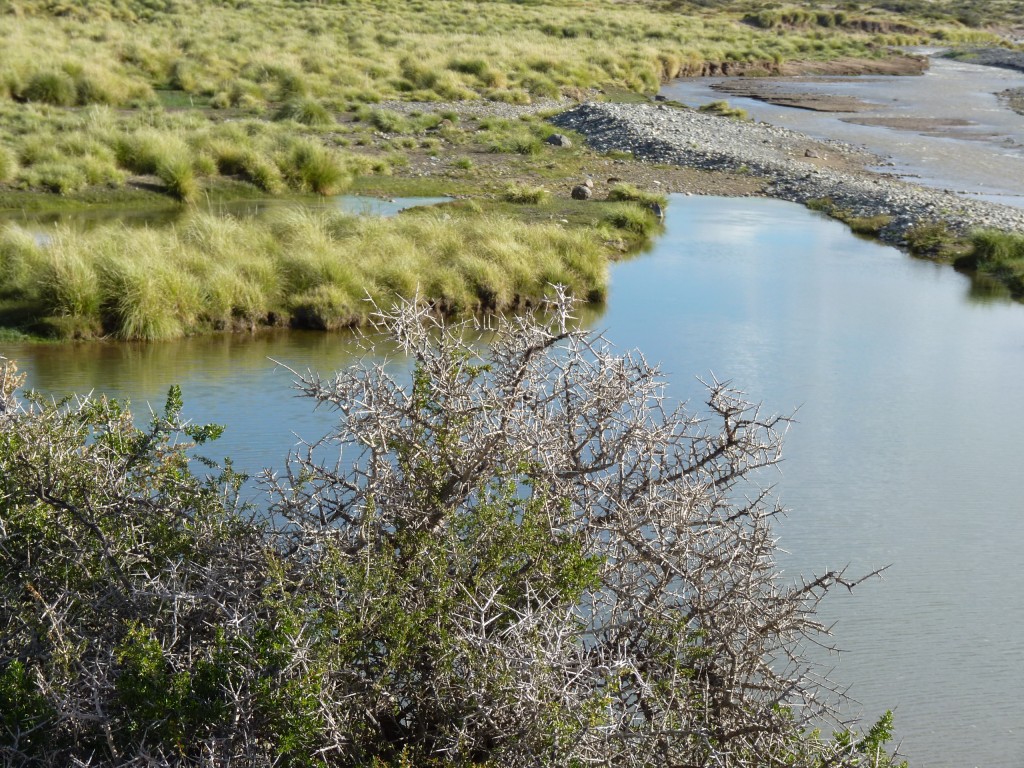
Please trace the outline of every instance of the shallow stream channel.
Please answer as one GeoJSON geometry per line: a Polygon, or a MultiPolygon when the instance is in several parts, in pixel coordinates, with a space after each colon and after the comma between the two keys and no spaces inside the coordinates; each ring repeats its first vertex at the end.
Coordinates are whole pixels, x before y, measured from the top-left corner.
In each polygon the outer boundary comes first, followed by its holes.
{"type": "Polygon", "coordinates": [[[661,89],[662,96],[695,106],[721,100],[746,110],[751,118],[798,131],[820,139],[836,139],[865,148],[884,159],[879,169],[925,185],[950,189],[966,196],[1024,208],[1024,116],[1013,111],[999,94],[1024,87],[1024,73],[945,58],[933,51],[926,74],[913,76],[793,77],[781,78],[691,78],[674,81],[661,89]]]}
{"type": "MultiPolygon", "coordinates": [[[[884,576],[826,601],[824,611],[842,655],[808,651],[826,663],[829,678],[849,688],[851,713],[862,712],[868,725],[888,708],[894,709],[901,748],[913,766],[1010,768],[1024,763],[1024,719],[1021,707],[1024,647],[1024,503],[1020,490],[1024,411],[1024,306],[978,290],[956,272],[852,235],[844,225],[795,205],[770,199],[671,197],[665,231],[647,254],[613,265],[610,298],[587,322],[622,349],[636,348],[665,369],[670,395],[702,409],[700,378],[730,381],[771,412],[796,413],[780,472],[765,474],[791,512],[778,526],[786,579],[846,566],[853,577],[889,564],[884,576]]],[[[188,418],[227,425],[225,437],[205,453],[231,456],[242,471],[281,466],[297,435],[314,440],[330,430],[333,414],[293,395],[291,374],[273,361],[326,374],[350,361],[353,351],[345,334],[274,332],[251,336],[220,335],[159,344],[0,345],[0,353],[20,361],[33,388],[56,394],[93,391],[131,399],[138,413],[161,406],[170,383],[182,385],[188,418]]]]}

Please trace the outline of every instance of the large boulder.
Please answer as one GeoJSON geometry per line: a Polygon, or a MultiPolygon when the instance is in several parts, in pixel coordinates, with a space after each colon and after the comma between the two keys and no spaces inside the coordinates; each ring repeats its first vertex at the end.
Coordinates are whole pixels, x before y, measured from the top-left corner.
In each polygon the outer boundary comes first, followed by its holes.
{"type": "Polygon", "coordinates": [[[580,200],[587,200],[591,198],[593,194],[592,190],[590,187],[581,184],[572,188],[571,195],[573,199],[580,200]]]}
{"type": "Polygon", "coordinates": [[[546,138],[546,143],[559,147],[566,148],[571,148],[572,144],[571,140],[563,134],[555,133],[546,138]]]}

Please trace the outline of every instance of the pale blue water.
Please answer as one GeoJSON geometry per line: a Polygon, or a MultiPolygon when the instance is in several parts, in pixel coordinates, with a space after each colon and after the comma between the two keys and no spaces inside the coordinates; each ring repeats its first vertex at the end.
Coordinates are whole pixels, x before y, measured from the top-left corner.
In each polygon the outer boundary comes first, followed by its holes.
{"type": "MultiPolygon", "coordinates": [[[[701,404],[697,376],[729,379],[771,411],[797,412],[782,470],[770,476],[792,513],[780,526],[787,575],[849,564],[853,575],[892,563],[884,578],[827,602],[825,617],[837,620],[836,640],[845,651],[834,663],[833,679],[849,686],[869,720],[894,707],[903,750],[917,767],[1008,767],[1024,765],[1024,716],[1021,712],[1024,646],[1024,503],[1019,490],[1024,429],[1024,306],[995,299],[978,302],[964,276],[851,235],[845,226],[779,200],[672,197],[664,234],[650,253],[613,266],[609,302],[590,322],[621,348],[639,348],[669,375],[672,395],[701,404]]],[[[267,358],[327,372],[351,360],[345,334],[283,333],[249,337],[222,336],[151,345],[0,346],[0,353],[20,359],[34,386],[52,392],[95,390],[161,404],[169,384],[181,383],[189,417],[228,424],[227,435],[207,453],[232,455],[243,470],[279,465],[298,434],[314,439],[329,430],[333,416],[292,395],[289,374],[267,358]]]]}

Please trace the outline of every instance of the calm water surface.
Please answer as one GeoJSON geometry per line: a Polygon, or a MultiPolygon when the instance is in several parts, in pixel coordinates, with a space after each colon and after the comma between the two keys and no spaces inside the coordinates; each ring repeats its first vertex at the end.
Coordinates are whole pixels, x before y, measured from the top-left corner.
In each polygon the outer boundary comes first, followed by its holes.
{"type": "Polygon", "coordinates": [[[746,109],[752,117],[822,138],[840,139],[863,147],[892,161],[895,166],[889,169],[924,184],[945,188],[1015,206],[1024,206],[1024,117],[1012,111],[995,96],[1006,89],[1024,87],[1024,73],[933,57],[928,71],[922,76],[868,76],[837,78],[789,78],[777,81],[786,93],[830,94],[855,97],[870,105],[867,110],[856,114],[813,111],[774,105],[753,99],[726,95],[712,88],[724,78],[695,78],[676,81],[662,88],[662,94],[695,106],[725,97],[732,105],[746,109]],[[966,125],[945,127],[939,133],[855,124],[849,120],[883,118],[965,121],[966,125]]]}
{"type": "MultiPolygon", "coordinates": [[[[832,678],[848,686],[868,719],[894,707],[903,750],[917,767],[1012,766],[1024,765],[1024,716],[1022,710],[1024,639],[1024,504],[1019,488],[1024,422],[1024,305],[972,299],[968,281],[953,270],[910,259],[897,251],[852,237],[844,226],[788,203],[766,200],[673,197],[665,232],[651,253],[613,267],[609,306],[591,322],[621,348],[640,348],[651,361],[661,361],[675,396],[700,404],[699,376],[730,380],[772,411],[798,411],[781,471],[769,477],[792,512],[780,525],[786,574],[810,573],[848,564],[853,575],[892,563],[884,578],[828,602],[825,611],[844,654],[831,658],[832,678]]],[[[327,372],[352,360],[345,335],[278,333],[253,338],[215,337],[152,345],[3,346],[0,353],[22,360],[34,387],[54,392],[95,390],[160,405],[170,383],[182,384],[190,418],[228,424],[226,436],[209,453],[232,455],[243,470],[280,465],[296,434],[315,439],[328,430],[333,416],[292,395],[289,374],[267,358],[327,372]]]]}
{"type": "Polygon", "coordinates": [[[393,216],[408,208],[433,205],[449,201],[450,197],[419,197],[385,198],[356,195],[339,195],[315,199],[278,197],[259,200],[245,200],[201,203],[195,206],[173,205],[154,207],[126,208],[115,206],[99,206],[78,210],[45,211],[19,210],[0,211],[0,227],[9,223],[17,224],[44,235],[57,226],[65,226],[77,231],[87,231],[98,226],[115,223],[128,227],[159,227],[185,220],[197,210],[206,213],[243,218],[262,217],[272,212],[297,208],[331,211],[335,210],[358,215],[393,216]]]}

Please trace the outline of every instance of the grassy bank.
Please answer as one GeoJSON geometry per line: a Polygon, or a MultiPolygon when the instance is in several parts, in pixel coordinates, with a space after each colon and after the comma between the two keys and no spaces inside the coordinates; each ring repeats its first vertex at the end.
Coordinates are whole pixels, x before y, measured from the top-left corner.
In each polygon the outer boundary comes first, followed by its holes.
{"type": "Polygon", "coordinates": [[[296,209],[281,211],[261,221],[197,214],[185,223],[161,229],[133,229],[109,225],[84,234],[60,229],[45,246],[20,227],[8,226],[0,235],[0,324],[60,337],[85,338],[108,335],[123,339],[166,339],[206,330],[276,324],[330,329],[364,322],[370,309],[369,297],[385,305],[397,295],[422,294],[444,312],[506,310],[537,302],[558,282],[586,300],[600,301],[606,292],[608,244],[649,234],[658,224],[641,205],[619,202],[592,208],[606,219],[581,227],[525,221],[498,214],[481,213],[476,203],[384,219],[296,209]]]}
{"type": "Polygon", "coordinates": [[[391,97],[447,100],[483,97],[511,101],[556,95],[568,89],[617,84],[636,90],[653,90],[662,79],[698,71],[705,62],[751,63],[880,53],[880,46],[922,42],[940,32],[945,38],[974,39],[981,36],[951,17],[920,23],[895,11],[868,7],[836,14],[813,14],[813,24],[789,24],[800,12],[752,15],[740,3],[717,7],[597,0],[583,4],[569,0],[518,3],[453,0],[408,3],[395,0],[301,3],[270,0],[256,4],[211,4],[190,0],[157,4],[133,0],[59,4],[45,0],[10,0],[1,6],[0,31],[7,42],[0,63],[0,96],[59,105],[162,103],[176,107],[261,108],[273,102],[314,121],[325,119],[319,106],[336,109],[391,97]],[[789,34],[777,35],[780,24],[789,34]]]}
{"type": "Polygon", "coordinates": [[[993,230],[975,232],[970,238],[971,252],[955,261],[957,268],[969,272],[985,281],[990,281],[1005,287],[1013,298],[1024,301],[1024,235],[1007,233],[993,230]]]}
{"type": "MultiPolygon", "coordinates": [[[[6,190],[30,190],[67,196],[139,181],[177,199],[190,200],[227,178],[264,192],[337,190],[367,162],[383,173],[424,142],[456,144],[460,127],[440,116],[403,116],[373,106],[385,99],[435,101],[486,100],[524,104],[539,98],[577,97],[607,88],[649,94],[667,79],[727,65],[766,72],[783,61],[885,56],[889,45],[948,40],[984,40],[987,36],[952,19],[916,23],[893,11],[866,8],[841,14],[840,22],[777,26],[751,14],[744,5],[690,7],[597,0],[584,5],[568,0],[521,3],[457,0],[294,3],[276,0],[254,4],[207,4],[192,0],[158,4],[136,0],[55,3],[48,0],[10,0],[0,3],[0,205],[6,190]],[[379,133],[393,137],[382,148],[379,133]]],[[[535,136],[523,142],[495,140],[495,152],[532,153],[535,136]]]]}

